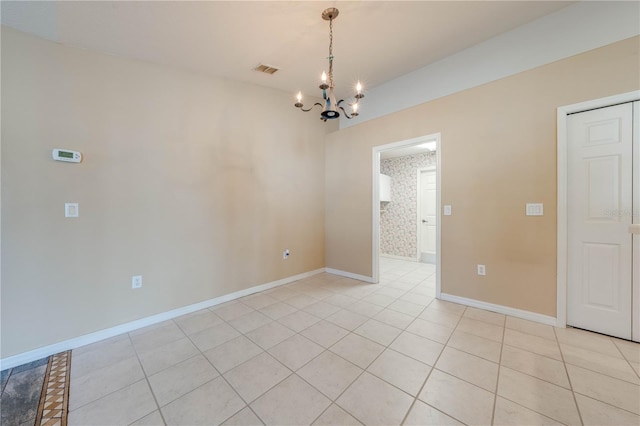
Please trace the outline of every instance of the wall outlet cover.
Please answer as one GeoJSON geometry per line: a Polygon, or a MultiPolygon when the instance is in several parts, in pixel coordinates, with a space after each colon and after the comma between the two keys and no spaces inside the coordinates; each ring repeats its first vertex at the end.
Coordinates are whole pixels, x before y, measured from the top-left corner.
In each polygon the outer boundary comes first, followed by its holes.
{"type": "Polygon", "coordinates": [[[140,275],[136,276],[132,276],[132,289],[142,288],[142,276],[140,275]]]}

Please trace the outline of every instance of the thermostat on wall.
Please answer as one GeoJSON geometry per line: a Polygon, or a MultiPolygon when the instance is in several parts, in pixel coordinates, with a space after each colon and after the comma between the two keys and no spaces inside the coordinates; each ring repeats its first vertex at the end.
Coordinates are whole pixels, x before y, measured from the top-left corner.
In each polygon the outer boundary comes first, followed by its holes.
{"type": "Polygon", "coordinates": [[[53,149],[52,155],[54,160],[61,161],[79,163],[82,159],[82,155],[80,152],[68,150],[60,149],[53,149]]]}

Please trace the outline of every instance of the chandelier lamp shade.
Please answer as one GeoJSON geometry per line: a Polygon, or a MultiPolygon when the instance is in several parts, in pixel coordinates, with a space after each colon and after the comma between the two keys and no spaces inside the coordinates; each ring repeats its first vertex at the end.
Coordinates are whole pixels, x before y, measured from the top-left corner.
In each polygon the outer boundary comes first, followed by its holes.
{"type": "Polygon", "coordinates": [[[302,93],[298,91],[297,98],[297,102],[293,105],[305,112],[309,112],[316,106],[322,107],[321,115],[320,119],[325,121],[338,118],[342,115],[349,119],[358,116],[358,103],[365,96],[362,92],[362,86],[358,80],[353,102],[349,103],[342,99],[337,101],[334,92],[333,63],[333,20],[337,17],[339,12],[337,8],[329,8],[323,11],[322,16],[324,20],[329,21],[329,73],[322,72],[320,88],[322,92],[323,103],[317,102],[306,110],[302,102],[302,93]],[[351,110],[346,111],[345,107],[351,110]]]}

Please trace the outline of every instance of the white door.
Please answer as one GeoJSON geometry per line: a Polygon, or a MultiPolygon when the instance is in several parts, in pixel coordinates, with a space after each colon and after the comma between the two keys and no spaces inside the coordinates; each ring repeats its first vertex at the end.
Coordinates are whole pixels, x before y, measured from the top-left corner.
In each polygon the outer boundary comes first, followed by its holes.
{"type": "Polygon", "coordinates": [[[435,170],[420,171],[420,204],[419,209],[420,231],[420,262],[435,263],[436,243],[436,174],[435,170]]]}
{"type": "Polygon", "coordinates": [[[574,326],[626,339],[631,339],[632,319],[632,236],[629,229],[632,222],[633,194],[632,182],[633,164],[633,105],[628,103],[575,114],[568,117],[568,267],[567,324],[574,326]]]}

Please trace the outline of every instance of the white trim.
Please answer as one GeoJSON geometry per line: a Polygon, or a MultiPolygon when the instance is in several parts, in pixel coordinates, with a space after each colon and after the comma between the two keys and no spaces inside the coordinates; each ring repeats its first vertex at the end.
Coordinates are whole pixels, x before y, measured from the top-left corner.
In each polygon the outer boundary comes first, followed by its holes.
{"type": "Polygon", "coordinates": [[[11,356],[0,360],[0,371],[21,365],[64,351],[70,350],[151,325],[223,303],[249,295],[283,285],[324,272],[324,268],[314,270],[249,288],[201,302],[153,315],[116,326],[32,350],[11,356]]]}
{"type": "Polygon", "coordinates": [[[567,232],[567,197],[568,193],[567,182],[567,116],[570,114],[605,107],[622,103],[635,101],[640,99],[640,91],[634,91],[621,94],[560,107],[557,110],[557,230],[557,309],[556,313],[557,321],[555,325],[559,327],[566,327],[567,321],[567,269],[568,265],[567,232]]]}
{"type": "Polygon", "coordinates": [[[419,262],[428,264],[432,264],[435,265],[436,259],[436,254],[434,253],[425,253],[425,255],[423,256],[421,255],[419,262]]]}
{"type": "MultiPolygon", "coordinates": [[[[633,160],[633,193],[632,224],[640,224],[640,193],[640,101],[633,102],[633,136],[632,140],[633,160]]],[[[633,302],[632,317],[632,340],[640,343],[640,235],[634,234],[632,237],[633,242],[632,249],[633,258],[632,275],[632,298],[633,302]]]]}
{"type": "Polygon", "coordinates": [[[440,278],[441,270],[441,167],[441,133],[432,134],[378,146],[372,147],[372,273],[371,282],[375,283],[379,282],[379,258],[380,254],[379,250],[380,228],[379,199],[379,180],[378,176],[380,172],[380,152],[417,145],[427,142],[436,141],[436,191],[437,215],[436,238],[436,297],[440,298],[441,290],[441,282],[440,278]]]}
{"type": "Polygon", "coordinates": [[[332,274],[341,276],[362,281],[369,283],[377,283],[377,281],[374,281],[372,277],[368,277],[366,276],[353,273],[334,269],[332,268],[325,268],[325,272],[332,274]]]}
{"type": "Polygon", "coordinates": [[[374,147],[372,150],[372,168],[373,172],[372,177],[372,208],[373,212],[372,221],[372,277],[372,282],[377,283],[379,282],[379,243],[380,233],[379,229],[380,217],[379,207],[380,203],[380,150],[378,150],[374,147]]]}
{"type": "Polygon", "coordinates": [[[440,299],[472,307],[494,312],[544,324],[548,325],[555,326],[557,321],[555,317],[545,315],[533,312],[510,307],[462,297],[444,293],[441,293],[440,299]]]}
{"type": "Polygon", "coordinates": [[[567,169],[566,165],[567,159],[567,113],[558,108],[557,113],[557,278],[556,326],[566,328],[567,282],[568,251],[567,242],[567,169]]]}
{"type": "Polygon", "coordinates": [[[441,188],[442,182],[442,169],[441,138],[438,132],[436,143],[436,216],[437,214],[436,238],[436,297],[441,298],[441,255],[442,251],[441,244],[442,208],[441,196],[442,192],[441,188]]]}
{"type": "Polygon", "coordinates": [[[407,261],[415,262],[419,262],[419,259],[418,259],[411,257],[407,257],[394,255],[382,253],[380,253],[380,257],[384,257],[387,258],[400,260],[407,261]]]}

